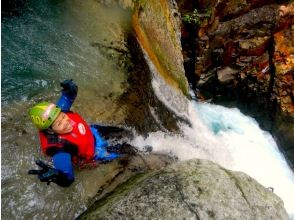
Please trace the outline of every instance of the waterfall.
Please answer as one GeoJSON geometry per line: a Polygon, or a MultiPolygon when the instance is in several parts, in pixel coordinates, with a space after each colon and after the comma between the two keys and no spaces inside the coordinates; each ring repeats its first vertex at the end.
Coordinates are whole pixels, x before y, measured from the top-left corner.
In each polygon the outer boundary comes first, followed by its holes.
{"type": "Polygon", "coordinates": [[[210,160],[219,164],[228,169],[235,171],[242,171],[254,178],[265,187],[272,187],[274,191],[284,202],[285,207],[291,217],[294,218],[294,175],[277,146],[272,136],[267,132],[259,128],[258,124],[254,119],[243,114],[236,108],[228,108],[216,105],[191,101],[188,108],[189,117],[192,127],[185,124],[181,124],[182,134],[169,134],[161,132],[150,133],[147,138],[137,137],[133,140],[133,145],[141,147],[148,145],[152,145],[155,152],[167,154],[176,157],[180,160],[185,160],[197,158],[210,160]]]}

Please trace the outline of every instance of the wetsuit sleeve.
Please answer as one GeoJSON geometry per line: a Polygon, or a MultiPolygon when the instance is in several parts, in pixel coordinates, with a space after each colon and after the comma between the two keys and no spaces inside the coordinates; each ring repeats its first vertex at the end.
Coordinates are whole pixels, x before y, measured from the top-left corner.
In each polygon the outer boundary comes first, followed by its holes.
{"type": "Polygon", "coordinates": [[[61,96],[57,102],[57,106],[60,107],[63,112],[71,111],[70,110],[70,109],[77,95],[78,90],[78,86],[71,80],[65,80],[59,84],[63,87],[61,96]]]}
{"type": "Polygon", "coordinates": [[[69,186],[74,180],[74,176],[73,167],[70,154],[65,152],[58,152],[52,157],[53,161],[54,167],[63,174],[60,179],[59,177],[56,184],[64,186],[69,186]]]}
{"type": "Polygon", "coordinates": [[[76,95],[70,94],[63,92],[62,92],[61,96],[57,102],[56,105],[60,108],[61,108],[62,113],[63,112],[67,112],[71,110],[70,109],[76,97],[76,95]]]}

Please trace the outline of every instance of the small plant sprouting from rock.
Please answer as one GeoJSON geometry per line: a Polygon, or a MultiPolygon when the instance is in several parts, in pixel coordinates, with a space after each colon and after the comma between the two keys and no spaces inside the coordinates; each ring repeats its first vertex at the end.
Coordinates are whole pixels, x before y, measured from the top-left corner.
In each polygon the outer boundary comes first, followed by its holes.
{"type": "Polygon", "coordinates": [[[187,23],[190,24],[194,24],[192,25],[198,26],[200,23],[200,17],[198,12],[196,8],[194,11],[185,15],[184,15],[182,20],[187,23]]]}
{"type": "Polygon", "coordinates": [[[183,16],[182,20],[187,23],[195,26],[199,26],[203,20],[211,18],[212,11],[209,7],[204,13],[197,12],[199,11],[196,9],[194,9],[194,11],[183,16]]]}

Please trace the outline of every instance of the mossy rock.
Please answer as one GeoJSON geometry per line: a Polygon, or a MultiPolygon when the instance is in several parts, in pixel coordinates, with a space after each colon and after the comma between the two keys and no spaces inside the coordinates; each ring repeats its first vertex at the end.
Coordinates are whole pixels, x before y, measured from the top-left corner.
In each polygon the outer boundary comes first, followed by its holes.
{"type": "Polygon", "coordinates": [[[265,188],[252,178],[245,174],[240,172],[234,172],[227,170],[212,162],[205,160],[192,160],[174,164],[158,171],[137,177],[120,188],[106,200],[99,202],[93,207],[83,214],[79,219],[212,219],[288,219],[288,216],[283,206],[282,200],[269,190],[265,188]]]}

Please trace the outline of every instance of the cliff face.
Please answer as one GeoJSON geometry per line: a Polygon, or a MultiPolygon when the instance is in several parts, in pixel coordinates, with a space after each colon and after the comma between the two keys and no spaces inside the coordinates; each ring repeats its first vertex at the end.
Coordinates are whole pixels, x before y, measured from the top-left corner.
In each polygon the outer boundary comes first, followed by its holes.
{"type": "Polygon", "coordinates": [[[134,33],[134,37],[131,41],[137,41],[136,43],[132,42],[136,48],[138,45],[143,52],[147,63],[146,67],[152,69],[154,65],[156,73],[160,74],[160,75],[168,85],[178,90],[184,95],[188,95],[188,83],[185,75],[185,71],[183,65],[183,61],[181,41],[181,31],[180,33],[181,19],[180,14],[175,0],[138,0],[140,1],[132,0],[100,0],[101,3],[110,6],[120,6],[124,8],[131,8],[133,12],[132,21],[132,26],[134,33]]]}
{"type": "Polygon", "coordinates": [[[179,129],[176,122],[184,118],[178,116],[187,112],[187,100],[184,95],[188,95],[188,84],[183,65],[183,57],[181,51],[180,15],[177,9],[176,3],[172,0],[168,1],[146,0],[140,1],[133,1],[133,6],[132,26],[133,32],[129,37],[128,43],[132,55],[133,67],[129,69],[130,73],[129,82],[130,86],[128,90],[121,98],[121,103],[127,105],[127,115],[126,123],[136,127],[137,132],[144,133],[152,131],[163,130],[175,131],[179,129]]]}
{"type": "MultiPolygon", "coordinates": [[[[275,69],[275,77],[274,92],[276,95],[278,106],[278,113],[275,119],[274,131],[277,137],[288,157],[291,161],[294,168],[294,104],[294,53],[294,24],[274,34],[275,44],[275,48],[273,58],[273,62],[275,69]]],[[[294,16],[294,7],[291,8],[293,14],[294,16]]]]}
{"type": "Polygon", "coordinates": [[[294,150],[294,111],[294,86],[293,76],[294,72],[293,51],[294,40],[293,36],[294,24],[294,3],[281,3],[281,1],[246,0],[230,1],[199,1],[187,9],[188,1],[180,1],[182,15],[186,19],[182,30],[185,65],[189,76],[193,80],[194,88],[200,100],[212,100],[213,102],[237,106],[244,112],[250,114],[258,120],[262,127],[273,132],[290,161],[294,164],[293,154],[294,150]]]}
{"type": "Polygon", "coordinates": [[[184,162],[177,163],[160,170],[128,182],[116,190],[111,196],[104,200],[98,202],[78,219],[142,219],[146,218],[167,219],[237,219],[289,219],[283,206],[283,202],[273,193],[259,184],[253,179],[243,173],[229,171],[209,161],[201,160],[192,160],[184,162]]]}
{"type": "Polygon", "coordinates": [[[160,75],[164,78],[167,83],[177,89],[180,89],[186,96],[188,93],[188,84],[185,75],[183,65],[183,58],[181,52],[180,31],[180,15],[178,12],[176,2],[172,0],[167,1],[163,0],[160,1],[156,0],[145,1],[138,1],[135,7],[134,13],[132,21],[136,37],[145,52],[150,60],[154,65],[160,75]]]}

